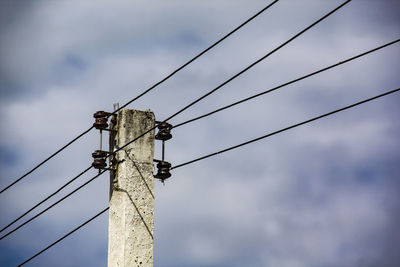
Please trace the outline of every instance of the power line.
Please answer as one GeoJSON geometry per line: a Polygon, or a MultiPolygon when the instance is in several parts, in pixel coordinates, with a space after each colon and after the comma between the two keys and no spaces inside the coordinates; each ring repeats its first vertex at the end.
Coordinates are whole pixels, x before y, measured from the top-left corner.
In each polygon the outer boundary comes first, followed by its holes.
{"type": "MultiPolygon", "coordinates": [[[[176,69],[164,78],[134,98],[129,101],[125,104],[113,112],[110,116],[116,113],[125,107],[132,103],[146,94],[169,79],[181,70],[209,51],[241,28],[264,12],[280,0],[275,0],[259,11],[241,24],[233,30],[227,34],[207,48],[202,51],[194,57],[176,69]]],[[[76,141],[86,134],[95,127],[92,126],[84,131],[65,145],[55,152],[49,156],[33,168],[18,178],[13,182],[0,191],[0,195],[2,193],[14,185],[33,172],[49,160],[55,156],[76,141]]]]}
{"type": "MultiPolygon", "coordinates": [[[[285,42],[262,57],[250,65],[221,84],[204,95],[189,104],[175,113],[164,120],[165,122],[171,119],[201,100],[210,95],[219,89],[251,68],[272,54],[280,49],[284,46],[289,43],[308,30],[338,10],[351,1],[352,0],[348,0],[343,3],[310,25],[285,42]]],[[[119,148],[111,154],[107,155],[110,156],[116,153],[145,135],[150,132],[156,128],[156,125],[148,130],[119,148]]]]}
{"type": "Polygon", "coordinates": [[[82,227],[98,217],[99,216],[101,215],[109,209],[109,207],[106,208],[97,214],[93,217],[83,223],[77,227],[73,230],[68,233],[42,250],[34,255],[17,266],[18,267],[19,267],[25,264],[41,254],[67,237],[73,233],[78,230],[82,227]]]}
{"type": "MultiPolygon", "coordinates": [[[[346,63],[379,50],[396,43],[400,41],[400,39],[398,39],[380,46],[362,53],[350,58],[344,60],[337,63],[324,68],[291,81],[270,89],[249,97],[236,102],[213,111],[208,113],[189,120],[176,125],[172,128],[176,128],[186,124],[202,118],[206,117],[223,110],[257,97],[273,91],[304,79],[330,69],[346,63]]],[[[113,153],[115,153],[122,149],[131,143],[142,137],[149,132],[155,128],[152,128],[129,142],[113,153]]],[[[72,181],[70,181],[42,202],[37,205],[39,205],[49,198],[55,194],[72,181]]],[[[5,230],[3,228],[1,231],[5,230]]]]}
{"type": "MultiPolygon", "coordinates": [[[[344,107],[324,114],[302,122],[274,132],[248,141],[211,154],[201,157],[173,167],[170,169],[175,169],[204,159],[219,154],[223,153],[228,151],[260,140],[277,134],[288,130],[311,122],[322,118],[354,107],[376,99],[399,91],[400,87],[396,89],[392,90],[384,93],[344,107]]],[[[23,265],[36,257],[45,251],[61,241],[67,237],[105,212],[109,209],[109,206],[96,215],[83,223],[79,226],[59,239],[48,246],[44,249],[34,255],[19,265],[18,267],[23,265]]]]}
{"type": "Polygon", "coordinates": [[[292,37],[288,40],[277,47],[242,70],[236,74],[207,93],[200,97],[169,117],[164,121],[167,121],[171,119],[179,114],[188,108],[205,98],[221,88],[222,87],[241,75],[274,53],[279,50],[283,47],[291,42],[304,33],[308,30],[312,28],[320,22],[322,21],[334,13],[347,4],[353,0],[348,0],[343,3],[322,17],[301,31],[292,37]]]}
{"type": "MultiPolygon", "coordinates": [[[[219,89],[251,68],[257,64],[295,39],[305,32],[313,27],[320,22],[325,19],[338,10],[348,3],[353,0],[348,0],[343,3],[310,25],[279,46],[268,53],[250,65],[221,84],[204,95],[189,104],[175,113],[164,120],[165,122],[171,119],[201,100],[210,95],[219,89]]],[[[142,137],[156,128],[156,125],[148,130],[137,137],[133,139],[112,153],[108,155],[108,157],[114,154],[123,149],[130,144],[142,137]]]]}
{"type": "Polygon", "coordinates": [[[359,58],[386,47],[394,44],[400,41],[400,39],[396,40],[388,43],[352,57],[339,62],[311,73],[301,77],[272,88],[246,98],[230,104],[207,113],[191,119],[175,125],[171,128],[176,128],[195,121],[204,118],[221,111],[227,109],[255,98],[274,91],[281,88],[297,82],[315,75],[346,63],[359,58]]]}
{"type": "MultiPolygon", "coordinates": [[[[210,49],[221,41],[230,35],[260,14],[277,2],[278,1],[274,1],[256,14],[252,17],[243,23],[238,27],[230,33],[215,43],[210,47],[210,49]]],[[[108,157],[115,154],[116,153],[123,149],[130,144],[134,142],[142,137],[156,128],[156,126],[154,126],[148,130],[119,148],[115,151],[107,156],[108,157]]],[[[170,116],[166,119],[163,121],[165,122],[171,119],[179,114],[194,104],[195,103],[190,104],[179,111],[170,116]]],[[[183,65],[181,66],[185,66],[209,50],[209,49],[206,49],[194,58],[183,65]]],[[[114,112],[113,114],[123,108],[128,104],[130,104],[130,102],[127,103],[115,111],[114,112]]],[[[210,94],[224,85],[230,81],[227,81],[223,83],[225,84],[219,86],[219,88],[216,88],[210,93],[208,95],[210,94]]],[[[206,97],[207,96],[204,96],[194,102],[197,102],[206,97]]],[[[235,78],[245,71],[245,70],[238,74],[234,76],[235,78]]],[[[234,78],[233,77],[229,80],[233,80],[234,78]]],[[[176,69],[180,71],[180,68],[176,69]]],[[[351,1],[352,0],[348,0],[347,2],[351,1]]],[[[257,63],[253,63],[254,65],[257,63]]]]}
{"type": "MultiPolygon", "coordinates": [[[[272,6],[280,0],[276,0],[271,3],[259,11],[254,15],[241,24],[233,30],[204,50],[181,66],[176,69],[171,73],[163,79],[152,86],[148,89],[119,108],[112,113],[113,114],[117,113],[117,112],[133,102],[147,93],[170,78],[185,67],[207,52],[224,40],[255,18],[261,14],[272,6]]],[[[2,229],[0,231],[1,232],[7,228],[27,214],[60,191],[74,180],[87,171],[93,167],[88,167],[85,171],[76,177],[75,177],[53,193],[40,202],[23,214],[2,229]]],[[[3,190],[1,192],[5,191],[7,189],[32,172],[52,157],[71,144],[89,131],[94,127],[92,127],[73,140],[65,146],[51,156],[39,165],[19,179],[13,183],[3,190]]],[[[143,136],[147,133],[154,129],[154,128],[136,138],[132,141],[127,144],[123,147],[121,149],[136,140],[143,136]]],[[[12,232],[21,227],[27,222],[24,223],[12,231],[12,232]]],[[[11,233],[11,232],[0,238],[1,239],[11,233]]],[[[115,154],[119,149],[113,153],[115,154]]]]}
{"type": "Polygon", "coordinates": [[[241,24],[233,30],[227,34],[207,48],[185,63],[176,69],[171,73],[163,79],[152,86],[139,95],[128,102],[112,113],[112,114],[116,114],[119,111],[133,102],[159,85],[167,80],[175,74],[197,59],[217,45],[224,40],[251,21],[261,14],[272,6],[280,0],[275,0],[259,11],[254,15],[241,24]]]}
{"type": "MultiPolygon", "coordinates": [[[[276,48],[255,62],[220,85],[205,95],[190,104],[169,117],[165,121],[169,120],[182,112],[191,106],[203,99],[217,90],[228,83],[248,70],[278,50],[289,43],[314,26],[332,14],[352,0],[348,0],[315,22],[291,38],[287,41],[276,48]]],[[[112,153],[114,154],[128,145],[146,134],[154,129],[154,127],[133,140],[132,140],[126,144],[122,147],[112,153]]],[[[12,232],[24,225],[26,222],[12,231],[1,238],[1,239],[8,235],[12,232]]],[[[121,109],[135,100],[132,100],[126,104],[119,109],[114,112],[114,113],[121,109]]],[[[271,4],[267,7],[273,6],[271,5],[277,2],[276,1],[271,4]]],[[[239,28],[246,23],[252,19],[239,26],[239,28]]],[[[253,18],[259,14],[261,13],[257,13],[253,18]]],[[[232,31],[228,36],[233,33],[232,31]]],[[[158,85],[157,83],[153,88],[158,85]]],[[[87,170],[91,168],[89,167],[87,170]]],[[[215,45],[218,43],[214,44],[215,45]]]]}
{"type": "MultiPolygon", "coordinates": [[[[288,127],[260,137],[251,140],[229,148],[198,158],[176,166],[175,166],[170,169],[175,169],[195,162],[215,155],[223,153],[228,151],[260,140],[271,136],[305,124],[322,118],[351,108],[373,100],[396,92],[400,90],[398,87],[397,89],[375,96],[356,103],[336,110],[302,122],[288,127]]],[[[109,206],[96,215],[83,223],[79,226],[59,239],[48,246],[44,249],[34,255],[19,265],[18,267],[23,265],[36,257],[45,251],[61,241],[67,237],[105,212],[109,209],[109,206]]]]}
{"type": "MultiPolygon", "coordinates": [[[[164,121],[166,121],[174,117],[201,100],[214,92],[231,81],[245,72],[281,48],[286,45],[317,24],[332,14],[351,1],[352,0],[348,0],[330,12],[325,15],[321,18],[285,42],[267,54],[238,73],[206,94],[169,117],[164,121]]],[[[269,7],[276,3],[278,1],[275,1],[269,5],[237,28],[232,32],[222,39],[220,41],[227,37],[235,31],[260,14],[264,11],[269,7]]],[[[129,142],[122,147],[111,153],[114,154],[128,145],[133,142],[140,138],[151,131],[155,129],[155,125],[154,127],[129,142]]],[[[55,193],[46,198],[46,199],[35,206],[18,218],[1,230],[5,229],[24,216],[32,210],[52,196],[56,194],[59,190],[55,193]]],[[[135,100],[132,100],[113,113],[116,112],[130,103],[135,100]]],[[[219,43],[218,42],[214,44],[214,46],[219,43]]],[[[153,88],[159,84],[158,82],[153,88]]],[[[90,166],[86,171],[90,169],[90,166]]],[[[68,185],[71,181],[67,183],[68,185]]],[[[204,53],[207,51],[203,51],[204,53]]],[[[191,62],[190,60],[188,64],[191,62]]]]}
{"type": "Polygon", "coordinates": [[[324,114],[302,122],[293,125],[279,130],[259,137],[237,145],[218,151],[198,158],[178,165],[172,167],[171,170],[187,165],[191,164],[198,161],[223,153],[249,144],[260,140],[280,133],[288,130],[311,122],[331,115],[354,107],[376,99],[393,93],[398,92],[400,88],[398,88],[384,93],[364,100],[356,103],[324,114]]]}
{"type": "Polygon", "coordinates": [[[70,145],[86,134],[92,129],[93,129],[93,126],[92,126],[80,134],[65,145],[55,152],[49,156],[33,168],[21,176],[13,182],[0,191],[0,195],[2,193],[14,185],[33,172],[49,160],[55,156],[70,145]]]}
{"type": "Polygon", "coordinates": [[[76,176],[63,185],[54,192],[38,203],[31,208],[15,219],[7,225],[0,230],[0,232],[2,232],[9,227],[22,218],[35,209],[49,199],[58,193],[67,186],[92,168],[92,166],[89,167],[76,176]]]}
{"type": "Polygon", "coordinates": [[[8,236],[22,227],[33,220],[41,215],[61,202],[72,195],[73,194],[81,189],[97,178],[105,172],[107,171],[105,170],[104,170],[100,172],[100,173],[93,177],[89,180],[72,191],[42,211],[29,219],[12,230],[0,237],[0,241],[1,240],[8,236]]]}
{"type": "MultiPolygon", "coordinates": [[[[21,218],[37,207],[60,191],[66,186],[82,175],[93,167],[89,165],[89,167],[78,175],[76,176],[61,187],[53,193],[40,202],[23,214],[3,228],[0,232],[1,232],[13,224],[21,218]]],[[[75,190],[56,203],[49,207],[48,208],[32,218],[22,224],[13,230],[1,237],[0,236],[0,240],[2,239],[23,226],[27,223],[34,219],[61,201],[81,188],[81,187],[75,190]]],[[[127,143],[121,147],[111,153],[108,154],[106,158],[108,158],[112,155],[114,155],[121,150],[125,148],[125,147],[139,139],[156,128],[156,126],[155,126],[150,129],[127,143]]],[[[89,182],[104,172],[104,171],[90,180],[89,181],[89,182]]],[[[82,187],[88,183],[88,182],[81,186],[82,187]]]]}

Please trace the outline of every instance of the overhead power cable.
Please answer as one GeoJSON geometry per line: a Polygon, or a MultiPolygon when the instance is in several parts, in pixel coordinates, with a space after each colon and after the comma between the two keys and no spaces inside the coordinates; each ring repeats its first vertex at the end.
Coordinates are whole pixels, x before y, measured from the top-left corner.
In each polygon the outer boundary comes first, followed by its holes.
{"type": "MultiPolygon", "coordinates": [[[[182,65],[176,69],[164,78],[134,98],[129,101],[125,104],[113,112],[110,116],[116,113],[140,98],[149,92],[169,79],[177,73],[193,62],[213,48],[244,26],[264,12],[278,2],[280,0],[275,0],[263,8],[255,14],[242,23],[230,32],[224,36],[207,48],[202,51],[198,54],[182,65]]],[[[49,156],[30,170],[18,178],[13,182],[0,191],[0,195],[2,193],[17,183],[40,167],[49,160],[65,149],[90,131],[95,127],[92,126],[84,131],[65,145],[49,156]]]]}
{"type": "Polygon", "coordinates": [[[202,96],[198,98],[183,108],[166,119],[165,121],[167,121],[171,119],[190,107],[207,97],[221,88],[253,67],[268,57],[288,44],[319,23],[330,16],[331,15],[347,4],[353,0],[348,0],[343,3],[322,17],[301,31],[268,53],[251,64],[230,78],[202,96]]]}
{"type": "MultiPolygon", "coordinates": [[[[396,40],[380,46],[357,55],[347,59],[341,61],[337,63],[324,68],[301,77],[262,92],[241,100],[225,106],[205,114],[186,121],[173,126],[173,129],[195,121],[204,118],[221,111],[230,108],[234,106],[245,102],[254,98],[258,97],[276,90],[294,83],[312,76],[349,62],[372,53],[389,46],[399,42],[400,38],[396,40]]],[[[8,225],[2,229],[0,231],[1,232],[7,228],[21,218],[27,214],[54,195],[74,180],[73,179],[61,187],[51,195],[47,197],[32,208],[23,214],[8,225]]],[[[143,136],[143,135],[134,140],[134,141],[143,136]]],[[[85,172],[90,169],[89,167],[85,172]]],[[[144,133],[147,134],[148,132],[144,133]]]]}
{"type": "Polygon", "coordinates": [[[70,145],[79,139],[90,131],[93,127],[94,126],[92,126],[80,134],[65,145],[55,152],[49,156],[33,168],[24,174],[7,186],[0,191],[0,195],[2,193],[14,185],[33,172],[49,160],[55,156],[70,145]]]}
{"type": "MultiPolygon", "coordinates": [[[[333,114],[356,106],[373,100],[393,93],[398,92],[400,88],[393,90],[364,100],[348,106],[342,108],[322,115],[311,119],[288,127],[274,132],[257,138],[223,150],[210,154],[194,160],[189,161],[185,163],[173,167],[170,169],[175,169],[195,162],[209,157],[229,151],[234,149],[260,140],[282,132],[319,119],[333,114]]],[[[105,212],[109,209],[109,206],[96,215],[83,223],[79,226],[59,239],[48,246],[44,249],[34,255],[19,265],[18,267],[23,265],[30,261],[41,254],[45,251],[61,241],[70,235],[78,230],[85,225],[92,221],[105,212]]]]}
{"type": "Polygon", "coordinates": [[[362,57],[399,42],[400,38],[396,40],[388,43],[352,57],[339,62],[311,73],[290,81],[270,89],[261,92],[257,94],[251,96],[230,104],[222,107],[215,110],[199,116],[183,122],[172,126],[172,128],[176,128],[195,121],[209,116],[224,110],[258,97],[274,91],[281,88],[300,81],[320,73],[341,65],[362,57]]]}
{"type": "Polygon", "coordinates": [[[400,87],[396,89],[392,90],[384,93],[364,100],[353,104],[324,114],[310,119],[293,125],[276,131],[259,137],[245,142],[219,151],[200,157],[178,165],[172,167],[171,170],[179,168],[210,157],[241,147],[249,144],[269,137],[283,132],[300,126],[311,122],[331,115],[340,112],[354,107],[376,99],[400,91],[400,87]]]}
{"type": "MultiPolygon", "coordinates": [[[[169,117],[164,121],[166,121],[174,117],[182,112],[202,99],[211,94],[234,79],[248,70],[266,58],[270,55],[277,51],[281,48],[289,43],[308,30],[329,16],[345,5],[351,1],[352,0],[348,0],[315,22],[294,36],[287,41],[276,48],[263,57],[258,60],[229,79],[205,95],[190,104],[169,117]]],[[[113,154],[126,147],[126,146],[140,138],[149,132],[155,129],[155,127],[152,128],[141,135],[132,140],[112,153],[113,154]]],[[[90,169],[91,167],[87,168],[90,169]]]]}
{"type": "Polygon", "coordinates": [[[61,202],[87,185],[93,181],[105,172],[107,171],[105,170],[104,170],[100,172],[100,173],[93,177],[89,180],[72,191],[54,203],[45,209],[29,219],[12,230],[0,237],[0,241],[1,240],[8,236],[22,227],[33,220],[40,216],[44,213],[60,203],[61,202]]]}
{"type": "Polygon", "coordinates": [[[45,198],[41,201],[36,204],[31,208],[15,219],[7,225],[0,230],[0,232],[2,232],[9,227],[22,218],[35,209],[49,199],[58,193],[63,189],[92,168],[92,166],[90,166],[79,174],[60,187],[54,192],[45,198]]]}
{"type": "Polygon", "coordinates": [[[129,105],[140,97],[149,92],[156,87],[167,80],[181,70],[194,61],[213,48],[241,28],[251,21],[278,2],[280,0],[275,0],[259,11],[251,17],[227,34],[207,48],[185,63],[176,69],[171,73],[163,79],[158,82],[152,86],[136,97],[129,101],[118,109],[111,114],[115,114],[122,109],[129,105]]]}
{"type": "MultiPolygon", "coordinates": [[[[178,111],[167,118],[163,121],[165,122],[173,118],[195,104],[213,93],[245,72],[263,60],[289,43],[320,22],[325,19],[338,10],[344,6],[352,0],[348,0],[343,3],[307,27],[288,40],[259,59],[250,65],[221,84],[204,95],[197,99],[178,111]]],[[[123,149],[130,144],[142,137],[156,128],[156,125],[130,141],[112,153],[108,155],[108,157],[114,154],[123,149]]]]}
{"type": "Polygon", "coordinates": [[[108,206],[107,208],[106,208],[97,214],[93,217],[83,223],[62,237],[34,255],[20,264],[19,263],[18,267],[22,266],[30,261],[44,252],[64,239],[78,230],[101,215],[106,212],[109,208],[108,206]]]}
{"type": "MultiPolygon", "coordinates": [[[[301,31],[291,38],[273,50],[246,68],[215,88],[211,91],[205,95],[198,99],[193,102],[177,112],[165,120],[163,121],[166,121],[176,116],[188,108],[207,96],[211,94],[234,79],[248,70],[278,50],[292,41],[305,32],[310,29],[323,20],[332,14],[351,1],[352,0],[348,0],[330,12],[325,15],[315,22],[301,31]]],[[[142,137],[146,134],[155,129],[156,127],[155,126],[150,129],[132,140],[112,153],[108,155],[108,157],[113,154],[121,150],[130,144],[142,137]]],[[[273,4],[275,3],[274,1],[273,4]]]]}

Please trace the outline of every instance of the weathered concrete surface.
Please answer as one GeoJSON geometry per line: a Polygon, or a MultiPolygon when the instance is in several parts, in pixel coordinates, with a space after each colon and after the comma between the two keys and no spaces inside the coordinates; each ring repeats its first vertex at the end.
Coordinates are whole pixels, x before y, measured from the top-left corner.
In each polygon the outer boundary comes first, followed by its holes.
{"type": "MultiPolygon", "coordinates": [[[[119,163],[112,187],[110,199],[109,222],[108,266],[111,267],[153,267],[153,259],[154,197],[153,193],[154,185],[153,173],[154,143],[154,130],[148,134],[129,145],[124,150],[117,153],[117,159],[124,162],[119,163]]],[[[116,138],[118,147],[122,147],[126,143],[150,129],[154,126],[154,114],[149,111],[123,110],[118,113],[116,129],[118,130],[116,138]]]]}

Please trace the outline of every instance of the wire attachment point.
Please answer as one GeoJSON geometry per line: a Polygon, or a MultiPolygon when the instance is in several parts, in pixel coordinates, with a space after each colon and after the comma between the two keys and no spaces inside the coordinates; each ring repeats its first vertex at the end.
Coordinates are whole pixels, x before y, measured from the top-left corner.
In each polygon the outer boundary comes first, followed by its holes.
{"type": "Polygon", "coordinates": [[[164,141],[168,140],[172,138],[172,134],[170,132],[172,128],[172,125],[166,122],[160,122],[157,126],[159,130],[156,136],[155,137],[156,140],[160,140],[164,141]]]}
{"type": "Polygon", "coordinates": [[[97,150],[91,154],[94,159],[92,165],[94,168],[99,170],[99,171],[107,167],[106,159],[108,154],[106,151],[98,150],[97,150]]]}
{"type": "Polygon", "coordinates": [[[164,181],[170,177],[171,177],[170,168],[171,170],[171,165],[169,162],[156,160],[154,161],[158,162],[156,166],[157,166],[157,174],[154,175],[155,178],[160,179],[164,184],[164,181]]]}
{"type": "Polygon", "coordinates": [[[104,111],[98,111],[94,113],[93,117],[95,118],[95,122],[93,123],[93,127],[94,127],[99,130],[103,130],[107,128],[108,126],[108,117],[112,114],[104,111]]]}
{"type": "Polygon", "coordinates": [[[162,159],[160,160],[153,160],[158,163],[157,164],[157,170],[158,168],[157,174],[154,175],[155,178],[160,179],[164,184],[164,181],[170,177],[171,177],[170,169],[172,165],[164,160],[165,156],[165,141],[166,141],[172,138],[171,130],[173,127],[172,125],[164,121],[165,122],[158,122],[157,128],[160,129],[155,137],[156,140],[161,140],[162,142],[162,159]]]}
{"type": "Polygon", "coordinates": [[[112,153],[105,151],[100,150],[96,150],[96,151],[92,153],[92,158],[93,156],[94,160],[92,164],[92,167],[99,170],[99,173],[103,170],[115,171],[118,164],[122,162],[114,160],[110,161],[110,167],[107,168],[107,165],[106,160],[109,156],[112,153]]]}

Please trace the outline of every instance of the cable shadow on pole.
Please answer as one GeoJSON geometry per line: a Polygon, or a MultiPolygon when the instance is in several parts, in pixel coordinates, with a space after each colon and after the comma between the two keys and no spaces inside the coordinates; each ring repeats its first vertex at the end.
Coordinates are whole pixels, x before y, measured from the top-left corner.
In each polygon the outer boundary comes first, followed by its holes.
{"type": "Polygon", "coordinates": [[[146,228],[148,232],[152,239],[153,240],[154,240],[153,235],[151,231],[139,210],[137,206],[130,195],[128,191],[125,190],[118,187],[114,187],[114,190],[119,192],[123,192],[126,193],[126,194],[130,200],[132,204],[136,210],[139,216],[146,228]]]}
{"type": "Polygon", "coordinates": [[[153,199],[155,198],[153,193],[145,179],[139,167],[135,161],[135,160],[131,158],[129,154],[132,149],[127,149],[129,150],[124,150],[125,153],[128,158],[133,164],[133,165],[137,170],[143,182],[151,195],[153,199]]]}

